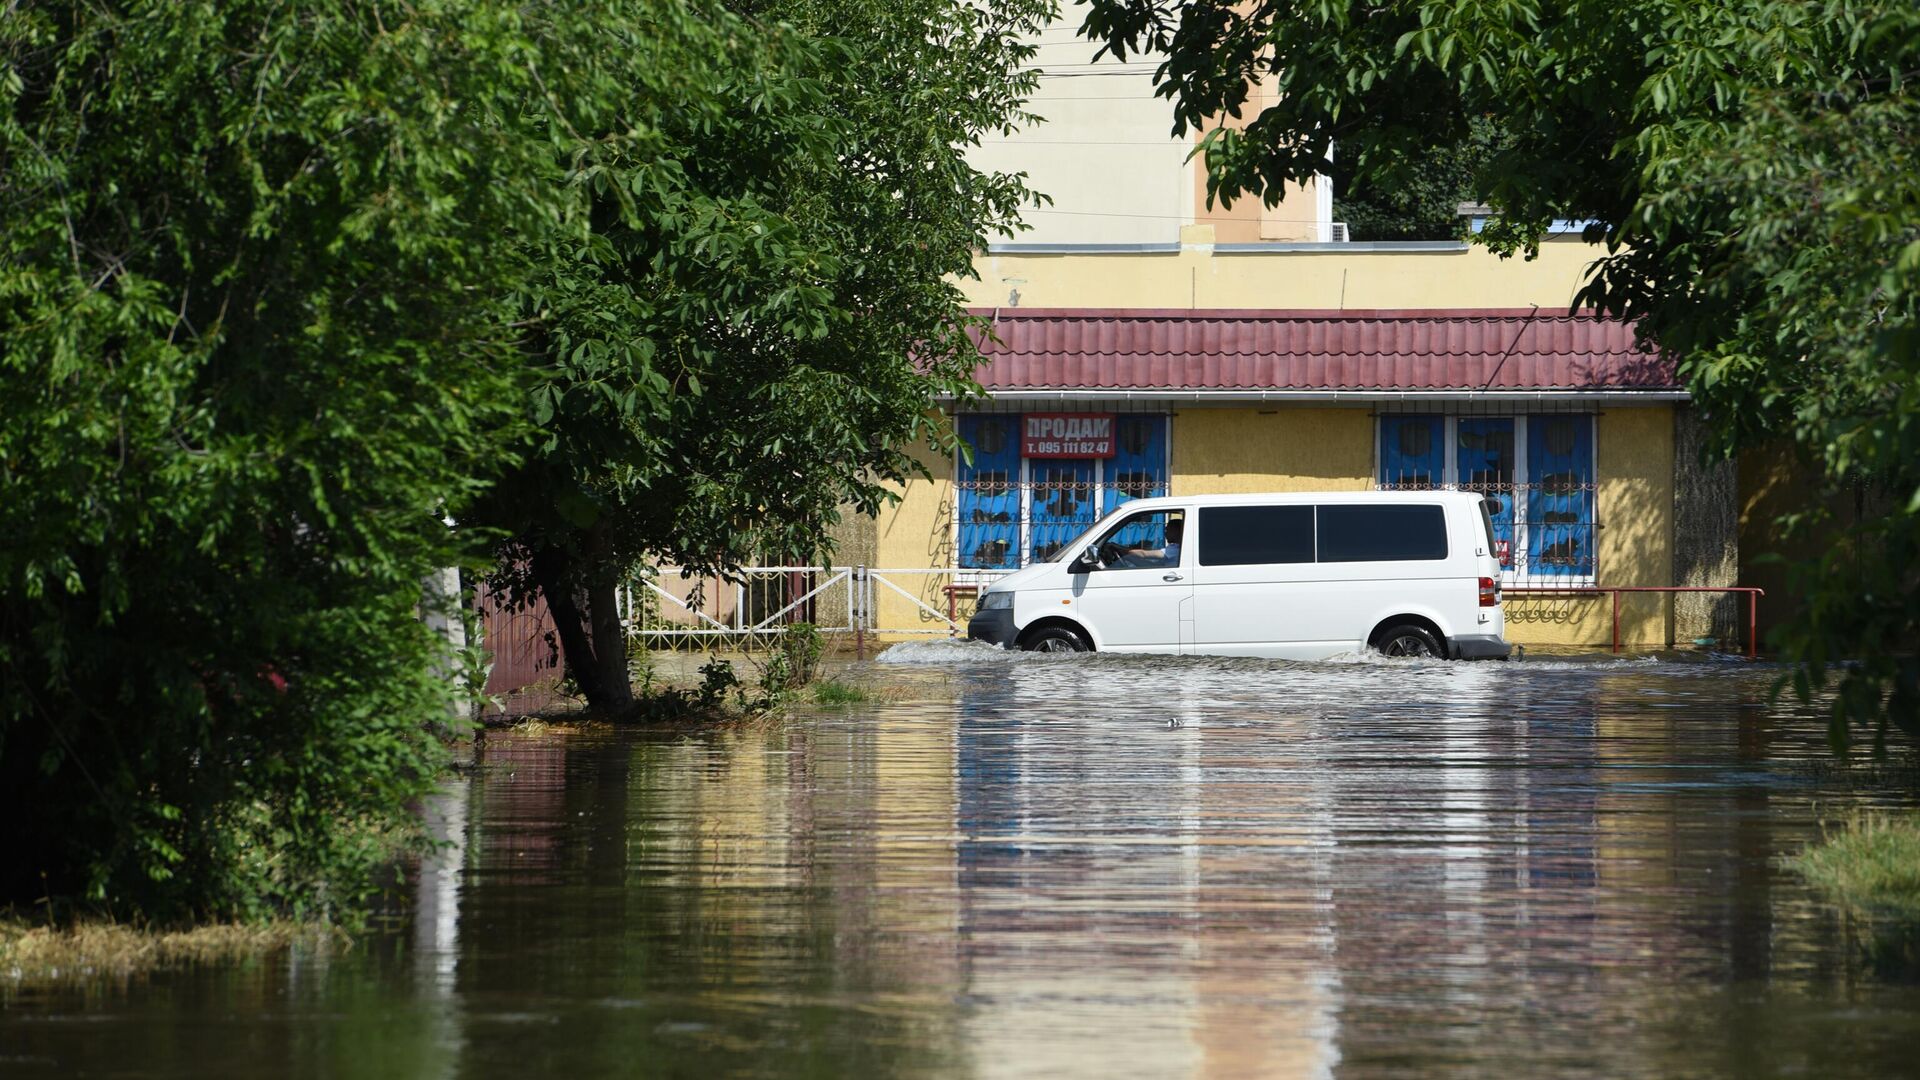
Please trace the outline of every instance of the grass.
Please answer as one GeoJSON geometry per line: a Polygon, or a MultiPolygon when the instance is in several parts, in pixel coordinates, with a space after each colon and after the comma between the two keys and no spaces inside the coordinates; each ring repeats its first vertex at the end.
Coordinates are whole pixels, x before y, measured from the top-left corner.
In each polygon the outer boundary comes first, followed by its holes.
{"type": "Polygon", "coordinates": [[[814,703],[825,706],[840,706],[866,703],[872,700],[872,695],[867,689],[834,679],[825,679],[817,682],[811,687],[814,703]]]}
{"type": "Polygon", "coordinates": [[[860,685],[826,677],[810,684],[808,690],[814,705],[834,707],[867,704],[895,704],[909,702],[937,700],[945,696],[945,690],[921,685],[860,685]]]}
{"type": "Polygon", "coordinates": [[[1876,814],[1857,814],[1835,828],[1829,828],[1824,839],[1790,861],[1790,865],[1816,886],[1846,905],[1864,912],[1920,918],[1920,815],[1892,817],[1876,814]]]}
{"type": "Polygon", "coordinates": [[[0,916],[0,984],[15,986],[51,985],[137,977],[165,967],[230,961],[283,951],[298,942],[345,944],[346,936],[339,929],[310,923],[216,924],[181,930],[154,930],[110,921],[85,921],[61,928],[40,925],[12,916],[0,916]]]}

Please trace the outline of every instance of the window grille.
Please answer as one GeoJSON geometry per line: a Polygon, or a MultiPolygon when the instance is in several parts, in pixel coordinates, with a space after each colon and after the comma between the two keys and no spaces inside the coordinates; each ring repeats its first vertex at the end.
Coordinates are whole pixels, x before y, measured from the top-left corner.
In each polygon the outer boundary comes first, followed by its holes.
{"type": "Polygon", "coordinates": [[[1114,457],[1102,459],[1027,459],[1020,457],[1020,413],[975,413],[958,416],[959,435],[973,448],[972,461],[960,460],[956,472],[957,499],[956,564],[964,569],[1013,569],[1053,557],[1060,548],[1118,506],[1133,499],[1167,494],[1167,416],[1160,414],[1124,414],[1116,416],[1114,457]]]}
{"type": "Polygon", "coordinates": [[[1597,579],[1597,481],[1594,464],[1594,416],[1589,413],[1549,413],[1518,415],[1451,415],[1382,413],[1378,419],[1377,487],[1387,490],[1472,490],[1486,497],[1505,583],[1511,587],[1550,588],[1592,585],[1597,579]]]}

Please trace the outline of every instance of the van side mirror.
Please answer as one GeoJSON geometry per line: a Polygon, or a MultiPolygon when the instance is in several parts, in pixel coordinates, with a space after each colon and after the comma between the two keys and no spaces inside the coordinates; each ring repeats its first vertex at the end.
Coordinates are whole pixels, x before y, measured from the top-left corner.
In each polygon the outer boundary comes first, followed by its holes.
{"type": "Polygon", "coordinates": [[[1089,548],[1076,557],[1069,566],[1070,573],[1080,574],[1101,570],[1102,566],[1093,549],[1089,548]]]}

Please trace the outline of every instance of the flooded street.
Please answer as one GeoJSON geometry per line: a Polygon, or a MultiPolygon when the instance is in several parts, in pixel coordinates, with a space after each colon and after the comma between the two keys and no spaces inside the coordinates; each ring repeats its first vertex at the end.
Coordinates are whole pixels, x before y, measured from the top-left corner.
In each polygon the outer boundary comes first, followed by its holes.
{"type": "Polygon", "coordinates": [[[14,994],[0,1010],[0,1073],[9,1076],[1206,1076],[1888,1076],[1920,1069],[1920,983],[1778,863],[1851,809],[1912,803],[1912,790],[1843,773],[1827,756],[1823,715],[1767,696],[1775,671],[1731,660],[1592,658],[1491,665],[1373,659],[1311,664],[1175,658],[1013,656],[945,643],[902,646],[845,673],[880,699],[750,731],[491,734],[477,770],[433,808],[449,855],[405,882],[411,915],[344,952],[161,975],[131,987],[14,994]]]}

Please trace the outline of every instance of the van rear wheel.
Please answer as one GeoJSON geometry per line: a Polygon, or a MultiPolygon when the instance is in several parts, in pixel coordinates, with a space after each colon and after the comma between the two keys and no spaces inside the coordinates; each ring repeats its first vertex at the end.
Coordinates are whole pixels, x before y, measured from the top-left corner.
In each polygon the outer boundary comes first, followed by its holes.
{"type": "Polygon", "coordinates": [[[1398,624],[1387,629],[1378,637],[1378,649],[1383,655],[1390,656],[1439,658],[1446,656],[1439,643],[1429,631],[1417,624],[1398,624]]]}
{"type": "Polygon", "coordinates": [[[1078,634],[1064,627],[1054,626],[1040,629],[1036,631],[1022,642],[1022,648],[1028,651],[1045,652],[1087,652],[1088,646],[1078,634]]]}

